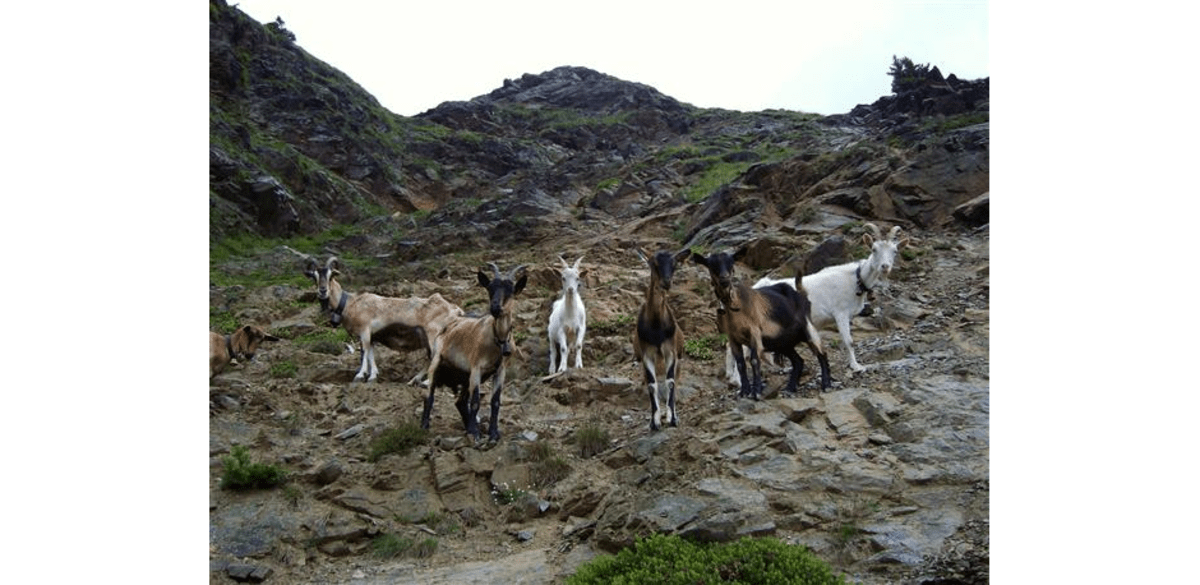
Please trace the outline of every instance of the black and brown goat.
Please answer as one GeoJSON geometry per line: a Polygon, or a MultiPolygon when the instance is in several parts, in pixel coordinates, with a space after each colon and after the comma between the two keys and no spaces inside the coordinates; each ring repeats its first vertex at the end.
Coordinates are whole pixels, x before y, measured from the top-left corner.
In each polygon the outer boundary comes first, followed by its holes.
{"type": "Polygon", "coordinates": [[[651,430],[659,430],[662,414],[659,380],[664,380],[667,392],[667,421],[670,426],[678,426],[675,391],[679,373],[679,358],[683,351],[684,344],[683,333],[675,319],[667,298],[676,264],[684,260],[689,252],[685,250],[675,253],[661,251],[650,257],[638,246],[633,249],[642,261],[646,262],[651,272],[645,300],[639,311],[633,339],[635,357],[642,367],[651,402],[651,430]]]}
{"type": "Polygon", "coordinates": [[[276,341],[280,339],[268,334],[258,326],[252,325],[244,325],[228,336],[210,331],[210,381],[226,367],[234,359],[252,359],[260,343],[264,341],[276,341]]]}
{"type": "Polygon", "coordinates": [[[830,384],[829,364],[817,331],[810,319],[811,306],[802,285],[800,272],[795,277],[794,288],[784,283],[756,289],[741,283],[733,284],[734,262],[744,254],[743,250],[734,255],[722,252],[706,257],[697,253],[692,254],[693,261],[706,267],[709,271],[715,294],[719,302],[717,320],[718,330],[727,335],[730,349],[735,359],[741,383],[740,396],[757,400],[763,392],[761,361],[764,351],[770,351],[787,357],[792,362],[792,371],[784,393],[795,393],[803,368],[803,362],[795,348],[801,342],[806,343],[816,355],[821,369],[821,389],[827,389],[830,384]],[[748,377],[742,349],[743,345],[749,349],[752,377],[748,377]]]}
{"type": "Polygon", "coordinates": [[[514,310],[514,297],[524,289],[527,281],[525,266],[518,267],[504,277],[494,263],[490,264],[492,276],[482,269],[477,272],[479,285],[487,289],[490,301],[489,314],[481,317],[458,316],[451,319],[433,341],[433,355],[429,370],[430,390],[423,409],[421,427],[428,430],[435,393],[438,387],[446,386],[457,394],[456,406],[462,418],[464,428],[477,442],[480,437],[478,413],[480,405],[480,384],[493,378],[493,388],[490,405],[489,442],[497,442],[500,438],[498,420],[501,391],[505,380],[506,362],[514,346],[512,335],[512,317],[514,310]]]}

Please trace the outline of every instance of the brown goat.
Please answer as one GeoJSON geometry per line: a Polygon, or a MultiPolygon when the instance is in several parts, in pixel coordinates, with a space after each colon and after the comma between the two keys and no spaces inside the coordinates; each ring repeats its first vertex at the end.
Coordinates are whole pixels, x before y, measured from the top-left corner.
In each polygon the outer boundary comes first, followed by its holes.
{"type": "Polygon", "coordinates": [[[477,274],[479,285],[487,289],[490,301],[489,314],[482,317],[456,316],[449,320],[437,338],[433,339],[433,353],[428,375],[430,390],[423,409],[421,427],[428,430],[436,389],[444,385],[457,394],[456,406],[461,416],[465,431],[478,441],[480,437],[478,413],[480,405],[480,384],[493,377],[493,388],[490,405],[489,442],[498,442],[500,437],[498,421],[501,391],[505,380],[507,359],[514,346],[512,335],[512,317],[516,295],[524,289],[527,279],[524,266],[518,267],[503,278],[495,264],[490,264],[492,277],[481,269],[477,274]]]}
{"type": "Polygon", "coordinates": [[[816,355],[821,369],[821,386],[824,390],[830,386],[829,364],[817,331],[810,318],[811,306],[801,282],[801,272],[795,276],[794,288],[784,283],[756,289],[741,283],[733,284],[734,261],[743,254],[744,250],[734,255],[722,252],[706,256],[692,253],[692,260],[708,269],[716,297],[720,303],[717,318],[718,330],[728,336],[728,344],[736,362],[741,384],[740,396],[758,400],[763,391],[761,359],[765,350],[789,357],[793,367],[784,393],[795,393],[803,369],[803,361],[794,347],[801,342],[806,343],[816,355]],[[742,349],[744,344],[749,349],[752,378],[748,377],[742,349]]]}
{"type": "Polygon", "coordinates": [[[368,293],[351,294],[344,291],[335,278],[339,274],[337,257],[330,257],[324,267],[319,267],[314,259],[309,258],[304,273],[317,284],[317,295],[323,309],[329,311],[331,325],[342,325],[350,335],[360,341],[362,349],[361,365],[353,380],[375,381],[378,375],[374,347],[375,341],[400,352],[424,349],[432,359],[432,339],[436,338],[450,319],[463,314],[463,310],[436,293],[428,297],[394,298],[368,293]]]}
{"type": "Polygon", "coordinates": [[[645,300],[639,311],[633,339],[635,357],[642,367],[651,402],[651,430],[659,430],[662,413],[658,379],[664,379],[667,391],[667,421],[670,426],[678,426],[675,392],[679,371],[679,360],[684,344],[683,333],[675,319],[667,298],[676,263],[683,261],[689,252],[685,250],[675,253],[660,251],[651,258],[639,246],[633,249],[642,261],[647,263],[651,272],[645,300]],[[657,368],[661,362],[662,370],[657,368]]]}
{"type": "Polygon", "coordinates": [[[226,335],[210,332],[210,381],[226,367],[233,359],[252,359],[260,343],[264,341],[279,341],[277,337],[270,335],[256,325],[244,325],[236,330],[233,334],[226,335]]]}

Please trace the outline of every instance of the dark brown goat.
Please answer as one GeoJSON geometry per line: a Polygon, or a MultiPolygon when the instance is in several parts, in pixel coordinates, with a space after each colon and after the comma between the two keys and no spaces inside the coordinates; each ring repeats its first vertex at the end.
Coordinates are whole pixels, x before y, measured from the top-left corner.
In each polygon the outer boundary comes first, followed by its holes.
{"type": "Polygon", "coordinates": [[[675,392],[678,375],[679,358],[684,346],[683,334],[675,319],[667,298],[676,263],[683,261],[689,252],[685,250],[675,253],[660,251],[651,258],[639,247],[635,247],[635,252],[642,261],[646,262],[651,271],[645,301],[639,311],[636,328],[633,337],[635,355],[642,367],[651,402],[651,430],[659,430],[662,412],[658,379],[664,379],[667,390],[667,421],[670,426],[678,426],[675,392]],[[663,365],[662,370],[658,370],[658,363],[663,365]],[[660,371],[664,373],[661,377],[656,374],[660,371]]]}
{"type": "Polygon", "coordinates": [[[829,364],[817,331],[810,319],[811,306],[801,283],[801,274],[797,272],[794,289],[786,284],[781,284],[755,289],[741,283],[733,284],[734,263],[745,251],[732,255],[722,252],[706,257],[697,253],[692,254],[693,261],[708,268],[716,297],[720,303],[717,318],[718,330],[728,335],[728,343],[736,362],[741,384],[740,396],[757,400],[764,391],[760,361],[765,350],[789,357],[793,367],[784,393],[795,393],[803,369],[803,362],[795,348],[800,342],[806,343],[816,355],[821,369],[821,386],[824,390],[830,386],[829,364]],[[749,349],[752,378],[748,377],[742,349],[744,344],[749,349]]]}
{"type": "Polygon", "coordinates": [[[478,441],[480,437],[478,413],[480,405],[480,385],[492,377],[494,381],[490,407],[489,442],[497,442],[500,437],[498,423],[501,391],[505,380],[506,362],[513,349],[512,328],[512,315],[514,311],[514,297],[522,291],[528,281],[524,266],[520,266],[503,278],[495,264],[490,264],[492,276],[482,269],[477,273],[479,285],[487,289],[490,301],[489,314],[482,317],[454,316],[434,340],[431,362],[428,375],[430,390],[423,409],[421,427],[428,430],[436,389],[442,385],[457,393],[456,406],[462,418],[465,431],[478,441]]]}

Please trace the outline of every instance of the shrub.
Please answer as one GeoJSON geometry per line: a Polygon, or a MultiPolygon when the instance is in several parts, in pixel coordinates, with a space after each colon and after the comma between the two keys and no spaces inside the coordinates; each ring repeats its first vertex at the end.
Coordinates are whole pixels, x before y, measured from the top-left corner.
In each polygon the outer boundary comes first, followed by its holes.
{"type": "Polygon", "coordinates": [[[537,462],[530,468],[531,479],[535,487],[542,488],[547,487],[565,478],[570,474],[571,468],[568,462],[560,456],[553,456],[537,462]]]}
{"type": "Polygon", "coordinates": [[[581,428],[575,435],[575,439],[580,449],[580,456],[584,458],[588,458],[600,453],[607,449],[611,441],[609,433],[605,430],[597,426],[589,425],[581,428]]]}
{"type": "Polygon", "coordinates": [[[636,316],[625,314],[619,314],[610,319],[599,321],[593,324],[589,322],[588,329],[588,333],[592,335],[601,336],[607,336],[630,333],[632,327],[636,321],[636,316]]]}
{"type": "Polygon", "coordinates": [[[383,431],[371,441],[368,461],[375,462],[385,455],[393,453],[404,455],[408,453],[412,448],[425,442],[428,436],[428,431],[413,423],[405,423],[398,427],[383,431]]]}
{"type": "Polygon", "coordinates": [[[614,555],[603,555],[582,566],[565,582],[569,585],[624,583],[686,584],[730,582],[734,583],[783,585],[798,584],[812,585],[845,584],[844,578],[833,573],[831,568],[805,548],[785,544],[775,539],[746,537],[731,543],[694,543],[675,535],[667,536],[656,534],[636,542],[633,547],[627,548],[614,555]]]}
{"type": "Polygon", "coordinates": [[[697,338],[690,338],[685,340],[685,354],[690,358],[702,361],[709,361],[714,359],[719,351],[726,345],[726,339],[724,334],[718,334],[697,338]]]}
{"type": "Polygon", "coordinates": [[[403,554],[413,547],[413,540],[397,536],[393,534],[388,533],[382,534],[374,539],[371,544],[371,548],[375,555],[382,559],[389,559],[397,557],[403,554]]]}
{"type": "Polygon", "coordinates": [[[918,88],[927,80],[931,69],[929,64],[916,64],[908,57],[897,58],[893,55],[893,63],[889,70],[888,74],[893,78],[891,86],[892,93],[897,93],[918,88]]]}
{"type": "Polygon", "coordinates": [[[270,369],[270,376],[273,378],[295,378],[298,371],[296,364],[290,361],[282,361],[272,365],[270,369]]]}
{"type": "Polygon", "coordinates": [[[242,490],[249,489],[272,488],[285,483],[287,474],[280,466],[251,462],[249,453],[245,446],[238,445],[233,447],[230,454],[223,458],[224,470],[220,484],[221,489],[242,490]]]}

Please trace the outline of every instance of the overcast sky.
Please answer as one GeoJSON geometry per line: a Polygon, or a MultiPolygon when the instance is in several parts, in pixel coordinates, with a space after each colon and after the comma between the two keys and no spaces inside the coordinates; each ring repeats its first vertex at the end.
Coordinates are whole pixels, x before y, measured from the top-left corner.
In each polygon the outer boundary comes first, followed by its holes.
{"type": "Polygon", "coordinates": [[[411,117],[446,101],[471,99],[500,87],[504,80],[568,65],[587,67],[625,80],[647,84],[676,99],[697,106],[749,111],[777,108],[824,114],[842,113],[891,93],[888,70],[894,55],[937,66],[944,74],[969,79],[988,77],[988,4],[982,0],[905,1],[849,0],[814,2],[747,1],[717,4],[615,0],[578,7],[559,1],[516,0],[507,2],[382,2],[374,0],[240,0],[237,7],[262,24],[281,17],[302,48],[350,76],[393,112],[411,117]]]}

